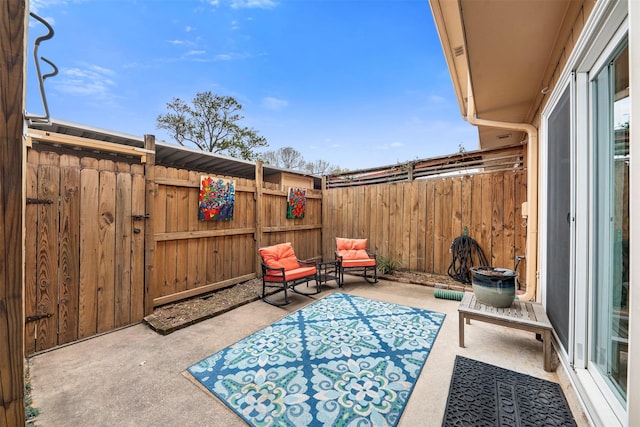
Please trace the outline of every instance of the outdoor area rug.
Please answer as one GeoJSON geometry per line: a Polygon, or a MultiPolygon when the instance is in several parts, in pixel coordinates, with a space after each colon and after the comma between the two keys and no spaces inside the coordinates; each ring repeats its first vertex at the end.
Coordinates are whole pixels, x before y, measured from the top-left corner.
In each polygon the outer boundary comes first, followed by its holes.
{"type": "Polygon", "coordinates": [[[456,356],[455,365],[442,426],[577,426],[563,392],[559,384],[509,370],[460,356],[456,356]]]}
{"type": "Polygon", "coordinates": [[[397,424],[444,320],[445,314],[339,293],[334,293],[295,312],[188,368],[187,373],[252,426],[393,426],[397,424]]]}

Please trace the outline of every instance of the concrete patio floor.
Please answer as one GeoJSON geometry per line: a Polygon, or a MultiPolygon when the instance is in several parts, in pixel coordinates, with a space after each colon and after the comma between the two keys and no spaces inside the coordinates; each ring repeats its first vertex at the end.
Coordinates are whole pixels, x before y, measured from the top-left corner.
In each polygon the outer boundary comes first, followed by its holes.
{"type": "MultiPolygon", "coordinates": [[[[142,323],[31,357],[29,361],[34,404],[41,412],[35,423],[41,427],[90,425],[95,426],[241,426],[246,424],[224,405],[204,392],[182,375],[189,366],[315,300],[293,293],[289,306],[276,307],[257,301],[166,336],[160,336],[142,323]]],[[[341,292],[441,312],[447,316],[398,426],[441,426],[456,354],[527,374],[561,384],[579,427],[589,425],[574,390],[554,355],[556,372],[545,372],[542,367],[542,345],[533,334],[475,321],[465,328],[465,348],[458,348],[458,302],[434,298],[434,288],[417,285],[385,281],[370,286],[361,278],[348,276],[341,292]]],[[[335,287],[324,287],[317,299],[336,291],[335,287]]]]}

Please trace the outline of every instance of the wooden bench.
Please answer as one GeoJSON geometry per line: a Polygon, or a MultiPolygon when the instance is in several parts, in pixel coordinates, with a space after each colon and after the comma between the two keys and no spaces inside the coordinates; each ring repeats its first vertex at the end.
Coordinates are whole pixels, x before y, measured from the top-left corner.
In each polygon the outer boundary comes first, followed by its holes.
{"type": "Polygon", "coordinates": [[[459,316],[459,346],[464,348],[464,323],[470,324],[471,319],[536,333],[542,335],[544,368],[545,371],[552,371],[552,327],[542,304],[533,302],[514,301],[510,307],[504,308],[498,308],[483,304],[477,301],[474,292],[466,292],[458,308],[459,316]]]}

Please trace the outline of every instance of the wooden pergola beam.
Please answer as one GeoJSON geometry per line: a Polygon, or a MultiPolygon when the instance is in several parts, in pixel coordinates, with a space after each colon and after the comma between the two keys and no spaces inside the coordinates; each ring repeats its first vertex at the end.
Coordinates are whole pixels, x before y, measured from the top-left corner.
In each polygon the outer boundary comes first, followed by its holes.
{"type": "Polygon", "coordinates": [[[113,143],[86,138],[52,132],[36,130],[30,129],[27,135],[27,146],[31,146],[33,141],[40,141],[50,143],[75,147],[81,147],[87,149],[132,156],[140,158],[141,163],[146,163],[148,154],[154,154],[150,150],[143,148],[113,143]]]}
{"type": "Polygon", "coordinates": [[[25,105],[25,75],[26,27],[28,11],[26,0],[6,0],[0,3],[0,161],[0,259],[2,263],[0,273],[0,426],[18,426],[25,425],[24,364],[24,338],[23,275],[24,261],[23,250],[24,184],[24,158],[22,137],[23,127],[23,113],[25,105]]]}

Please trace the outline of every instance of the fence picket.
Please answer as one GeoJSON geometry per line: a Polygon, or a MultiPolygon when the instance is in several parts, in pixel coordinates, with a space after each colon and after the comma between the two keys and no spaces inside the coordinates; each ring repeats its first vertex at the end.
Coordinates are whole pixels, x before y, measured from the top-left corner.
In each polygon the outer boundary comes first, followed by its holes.
{"type": "Polygon", "coordinates": [[[56,345],[57,335],[58,310],[57,303],[58,258],[59,254],[58,235],[59,214],[58,210],[59,202],[59,155],[52,153],[42,153],[38,170],[38,200],[49,201],[38,205],[37,269],[36,306],[36,315],[44,315],[49,316],[35,321],[36,325],[36,352],[56,345]]]}
{"type": "Polygon", "coordinates": [[[75,156],[63,155],[60,159],[60,184],[61,188],[59,238],[58,297],[58,345],[78,340],[78,311],[80,282],[79,263],[80,244],[79,235],[80,195],[79,189],[80,183],[80,165],[79,158],[75,156]]]}
{"type": "MultiPolygon", "coordinates": [[[[145,234],[145,222],[149,219],[135,219],[132,223],[131,270],[131,298],[130,319],[131,323],[141,321],[144,315],[144,288],[145,234]]],[[[132,179],[131,202],[131,215],[146,215],[144,166],[140,165],[131,165],[132,179]]]]}
{"type": "MultiPolygon", "coordinates": [[[[25,213],[25,291],[24,295],[25,303],[25,315],[27,318],[36,315],[37,311],[36,292],[37,284],[37,254],[38,204],[27,203],[25,213]]],[[[29,199],[36,199],[38,194],[37,179],[37,170],[39,162],[39,153],[32,150],[27,152],[26,179],[26,197],[29,199]]],[[[36,347],[35,330],[36,323],[31,321],[25,323],[25,353],[30,354],[34,352],[36,347]]]]}
{"type": "Polygon", "coordinates": [[[97,333],[97,310],[99,246],[99,233],[100,213],[96,206],[99,193],[99,181],[98,160],[84,157],[81,161],[82,166],[81,175],[80,197],[82,209],[80,216],[80,281],[81,285],[79,291],[79,338],[89,337],[97,333]]]}
{"type": "Polygon", "coordinates": [[[109,160],[100,160],[98,206],[99,211],[98,272],[97,307],[97,333],[112,330],[115,326],[115,241],[116,237],[115,222],[116,178],[114,162],[109,160]]]}
{"type": "Polygon", "coordinates": [[[118,170],[116,177],[115,226],[115,280],[114,284],[115,326],[120,327],[129,324],[131,320],[131,255],[132,233],[132,180],[130,166],[126,164],[120,163],[116,166],[118,170]]]}

